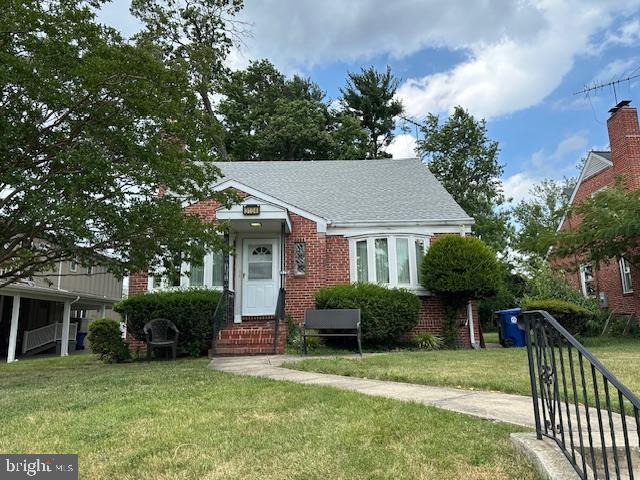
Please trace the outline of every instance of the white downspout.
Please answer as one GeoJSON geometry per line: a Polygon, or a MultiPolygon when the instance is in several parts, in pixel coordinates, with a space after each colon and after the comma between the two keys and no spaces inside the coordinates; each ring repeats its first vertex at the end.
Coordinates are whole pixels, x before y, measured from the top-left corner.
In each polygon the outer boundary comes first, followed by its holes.
{"type": "Polygon", "coordinates": [[[470,299],[467,304],[467,316],[469,328],[470,336],[470,341],[472,348],[477,349],[479,348],[479,344],[476,340],[475,336],[475,332],[473,314],[472,302],[470,299]]]}

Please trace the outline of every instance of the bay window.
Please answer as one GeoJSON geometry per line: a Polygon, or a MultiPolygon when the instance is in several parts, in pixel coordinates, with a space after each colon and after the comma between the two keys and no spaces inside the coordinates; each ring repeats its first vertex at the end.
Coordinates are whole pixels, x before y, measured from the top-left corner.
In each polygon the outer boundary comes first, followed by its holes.
{"type": "Polygon", "coordinates": [[[396,254],[397,276],[397,283],[401,285],[408,285],[411,283],[410,272],[409,243],[409,239],[400,237],[396,239],[396,254]]]}
{"type": "Polygon", "coordinates": [[[368,273],[368,261],[367,240],[356,241],[356,273],[355,277],[357,282],[369,282],[368,273]]]}
{"type": "Polygon", "coordinates": [[[389,263],[388,240],[385,238],[375,238],[375,262],[376,282],[382,284],[389,284],[389,263]]]}
{"type": "Polygon", "coordinates": [[[414,289],[421,289],[420,282],[421,277],[420,266],[428,244],[428,237],[420,235],[406,234],[396,235],[372,235],[365,238],[355,238],[350,241],[350,265],[352,282],[369,282],[394,287],[402,287],[414,289]]]}

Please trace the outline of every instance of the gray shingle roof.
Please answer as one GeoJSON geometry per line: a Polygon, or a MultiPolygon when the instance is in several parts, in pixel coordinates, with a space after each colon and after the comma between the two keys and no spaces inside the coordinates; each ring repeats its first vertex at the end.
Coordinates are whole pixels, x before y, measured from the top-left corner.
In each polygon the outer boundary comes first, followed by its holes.
{"type": "Polygon", "coordinates": [[[216,164],[222,171],[225,177],[222,181],[235,180],[287,203],[324,218],[332,223],[351,222],[373,222],[463,220],[468,223],[469,217],[419,159],[386,159],[378,160],[318,161],[296,162],[277,161],[265,162],[221,162],[216,164]]]}

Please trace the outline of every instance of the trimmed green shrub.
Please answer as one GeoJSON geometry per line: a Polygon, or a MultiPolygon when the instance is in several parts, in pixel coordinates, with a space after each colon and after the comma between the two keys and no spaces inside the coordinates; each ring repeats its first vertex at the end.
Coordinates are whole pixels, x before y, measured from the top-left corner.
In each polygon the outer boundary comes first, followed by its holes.
{"type": "Polygon", "coordinates": [[[521,307],[524,311],[535,310],[544,310],[551,314],[561,325],[573,335],[581,335],[585,333],[588,324],[592,319],[594,315],[591,311],[584,307],[575,303],[563,300],[553,299],[533,299],[527,298],[523,300],[521,307]]]}
{"type": "Polygon", "coordinates": [[[89,326],[88,338],[92,352],[96,354],[98,358],[106,363],[119,363],[130,359],[130,353],[122,338],[120,330],[119,323],[112,319],[104,318],[93,321],[89,326]]]}
{"type": "Polygon", "coordinates": [[[443,340],[445,345],[450,348],[455,348],[458,344],[459,326],[457,321],[458,313],[469,299],[482,299],[493,295],[499,290],[502,274],[495,255],[485,244],[475,237],[464,237],[457,235],[447,235],[433,242],[423,260],[422,267],[422,283],[427,290],[440,296],[444,304],[443,340]]]}
{"type": "Polygon", "coordinates": [[[417,335],[414,340],[417,348],[424,350],[431,351],[438,350],[442,347],[443,343],[442,338],[430,332],[424,332],[417,335]]]}
{"type": "Polygon", "coordinates": [[[316,306],[321,309],[361,309],[361,325],[363,341],[368,344],[394,344],[404,335],[417,325],[420,306],[420,300],[415,294],[405,289],[389,288],[374,284],[366,283],[338,285],[322,288],[315,294],[316,306]]]}
{"type": "Polygon", "coordinates": [[[146,323],[155,318],[165,318],[173,322],[180,331],[177,350],[179,355],[199,356],[206,353],[212,337],[212,326],[215,309],[222,293],[215,290],[192,289],[186,290],[148,293],[131,297],[117,304],[114,309],[127,319],[128,331],[140,340],[145,338],[143,328],[146,323]]]}
{"type": "Polygon", "coordinates": [[[495,294],[499,288],[501,273],[495,254],[479,239],[472,237],[463,237],[459,235],[447,235],[433,242],[423,260],[422,267],[423,286],[428,290],[443,296],[461,298],[464,303],[470,298],[481,298],[495,294]]]}

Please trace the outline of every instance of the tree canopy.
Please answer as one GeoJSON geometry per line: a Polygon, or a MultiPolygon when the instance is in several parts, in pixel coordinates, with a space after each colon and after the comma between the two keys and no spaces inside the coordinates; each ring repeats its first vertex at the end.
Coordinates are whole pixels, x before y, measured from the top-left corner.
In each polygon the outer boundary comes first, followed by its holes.
{"type": "Polygon", "coordinates": [[[384,72],[379,72],[373,67],[362,69],[360,73],[349,73],[346,86],[341,90],[342,96],[342,102],[346,110],[357,116],[368,133],[368,158],[391,157],[384,150],[394,138],[395,118],[403,112],[403,105],[395,96],[399,81],[392,73],[389,65],[384,72]]]}
{"type": "Polygon", "coordinates": [[[418,141],[418,151],[428,162],[429,168],[463,209],[476,220],[473,230],[483,241],[496,251],[503,251],[506,247],[512,231],[509,222],[509,212],[500,208],[505,202],[501,179],[504,168],[498,161],[499,146],[497,142],[489,139],[485,119],[477,120],[469,113],[458,105],[449,117],[441,124],[439,115],[429,114],[422,129],[425,138],[418,141]]]}
{"type": "Polygon", "coordinates": [[[563,257],[576,256],[586,262],[601,263],[624,257],[636,267],[640,267],[640,190],[628,191],[619,180],[615,186],[597,192],[591,197],[571,208],[568,220],[569,224],[578,225],[572,228],[564,229],[558,233],[553,254],[563,257]]]}
{"type": "Polygon", "coordinates": [[[230,160],[293,160],[358,159],[366,157],[367,135],[356,117],[346,112],[332,109],[325,100],[325,94],[316,83],[297,75],[287,79],[268,59],[251,63],[247,69],[230,73],[221,84],[220,93],[223,97],[218,107],[226,130],[226,145],[230,160]]]}
{"type": "Polygon", "coordinates": [[[204,249],[220,248],[219,229],[183,212],[183,203],[212,198],[228,204],[232,199],[211,189],[219,173],[211,164],[217,150],[217,139],[193,89],[191,75],[181,62],[169,62],[152,47],[125,41],[115,30],[96,23],[94,8],[102,2],[12,0],[4,8],[0,34],[0,159],[0,286],[51,268],[57,261],[73,259],[92,264],[102,264],[118,274],[149,267],[158,269],[175,262],[176,256],[185,260],[201,256],[204,249]],[[158,197],[158,186],[163,186],[172,194],[158,197]]]}
{"type": "Polygon", "coordinates": [[[529,198],[521,201],[513,208],[512,213],[514,219],[518,224],[518,230],[515,236],[514,246],[522,253],[540,258],[546,256],[549,248],[553,243],[558,226],[568,209],[571,192],[575,185],[575,178],[565,179],[561,181],[546,179],[537,184],[531,189],[529,198]]]}
{"type": "Polygon", "coordinates": [[[243,9],[243,0],[190,0],[186,2],[182,0],[131,0],[131,13],[143,23],[144,28],[137,36],[138,42],[156,50],[168,62],[179,65],[187,71],[190,86],[200,99],[200,106],[205,114],[205,118],[212,135],[216,141],[217,152],[223,160],[227,160],[228,156],[225,149],[224,130],[218,118],[213,99],[218,92],[219,85],[228,69],[225,62],[235,42],[239,42],[246,33],[244,24],[234,17],[243,9]]]}

